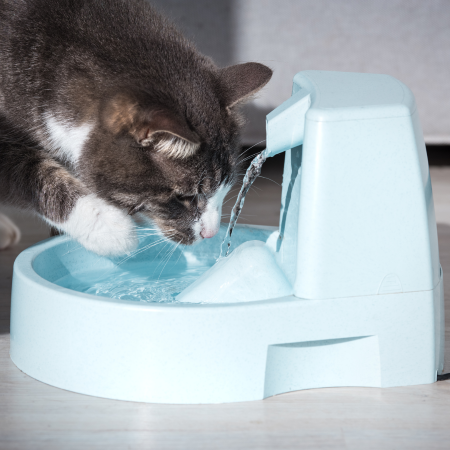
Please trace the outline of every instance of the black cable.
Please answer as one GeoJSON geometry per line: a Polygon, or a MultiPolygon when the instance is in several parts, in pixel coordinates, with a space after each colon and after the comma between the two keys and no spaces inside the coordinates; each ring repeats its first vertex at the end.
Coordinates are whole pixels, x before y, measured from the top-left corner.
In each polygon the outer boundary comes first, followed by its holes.
{"type": "Polygon", "coordinates": [[[446,373],[446,374],[437,375],[437,381],[450,380],[450,373],[446,373]]]}

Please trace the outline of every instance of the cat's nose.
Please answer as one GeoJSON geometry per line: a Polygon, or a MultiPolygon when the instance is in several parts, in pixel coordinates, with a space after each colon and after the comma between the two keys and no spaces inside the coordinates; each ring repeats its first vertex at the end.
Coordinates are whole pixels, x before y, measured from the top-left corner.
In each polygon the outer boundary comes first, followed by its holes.
{"type": "Polygon", "coordinates": [[[214,237],[217,233],[218,232],[218,228],[214,229],[208,228],[203,228],[200,233],[201,237],[204,238],[210,238],[214,237]]]}

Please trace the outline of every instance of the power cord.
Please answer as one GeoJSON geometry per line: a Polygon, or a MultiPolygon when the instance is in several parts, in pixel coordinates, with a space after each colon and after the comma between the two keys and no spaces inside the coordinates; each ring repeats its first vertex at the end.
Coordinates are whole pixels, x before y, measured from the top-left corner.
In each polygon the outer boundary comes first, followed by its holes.
{"type": "Polygon", "coordinates": [[[450,373],[446,373],[446,374],[437,375],[437,381],[439,381],[450,380],[450,373]]]}

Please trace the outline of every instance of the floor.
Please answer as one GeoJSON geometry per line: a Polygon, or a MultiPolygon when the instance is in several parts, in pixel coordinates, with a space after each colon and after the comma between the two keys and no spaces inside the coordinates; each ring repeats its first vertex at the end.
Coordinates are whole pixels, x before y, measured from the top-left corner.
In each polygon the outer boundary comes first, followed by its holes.
{"type": "MultiPolygon", "coordinates": [[[[43,384],[20,372],[9,359],[9,325],[10,291],[13,261],[21,250],[48,236],[49,231],[40,221],[27,214],[8,210],[23,231],[23,240],[16,248],[0,252],[0,450],[44,449],[49,450],[96,449],[300,449],[318,448],[323,449],[450,449],[450,381],[443,381],[430,385],[386,389],[366,388],[342,388],[309,390],[290,393],[255,402],[215,405],[161,405],[114,401],[72,393],[43,384]]],[[[274,180],[260,179],[247,200],[244,210],[246,222],[277,225],[280,193],[281,171],[277,167],[267,169],[263,175],[274,180]]],[[[445,273],[450,273],[450,168],[433,167],[431,170],[438,227],[441,262],[445,273]]],[[[446,372],[450,371],[450,320],[447,320],[446,330],[447,350],[446,372]]],[[[450,310],[450,277],[446,277],[446,307],[450,310]]]]}

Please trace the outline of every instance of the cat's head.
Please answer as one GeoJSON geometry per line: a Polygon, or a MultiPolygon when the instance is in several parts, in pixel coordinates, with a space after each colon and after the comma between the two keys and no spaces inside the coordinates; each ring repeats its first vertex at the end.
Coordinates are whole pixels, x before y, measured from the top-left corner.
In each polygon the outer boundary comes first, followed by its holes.
{"type": "Polygon", "coordinates": [[[238,110],[239,105],[264,86],[271,79],[272,71],[265,66],[257,63],[246,63],[222,69],[210,69],[197,78],[183,80],[174,85],[170,93],[167,89],[125,87],[117,89],[101,101],[100,122],[97,131],[93,133],[80,164],[84,178],[88,185],[101,196],[120,207],[128,209],[130,214],[150,218],[166,237],[186,245],[214,236],[219,229],[223,199],[239,176],[239,132],[243,121],[238,110]]]}

